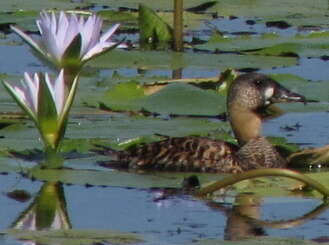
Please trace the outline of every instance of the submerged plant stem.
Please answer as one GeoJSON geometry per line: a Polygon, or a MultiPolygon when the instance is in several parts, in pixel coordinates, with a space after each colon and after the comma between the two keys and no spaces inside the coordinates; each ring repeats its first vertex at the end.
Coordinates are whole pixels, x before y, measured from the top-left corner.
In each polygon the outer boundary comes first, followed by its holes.
{"type": "Polygon", "coordinates": [[[299,181],[306,184],[319,192],[323,195],[323,199],[327,199],[329,195],[329,191],[326,187],[315,180],[305,175],[293,170],[285,169],[271,168],[266,169],[257,169],[244,172],[240,174],[234,174],[227,177],[214,183],[202,188],[195,193],[200,196],[209,194],[214,192],[220,189],[237,183],[244,180],[249,179],[268,176],[275,176],[291,178],[299,181]]]}
{"type": "Polygon", "coordinates": [[[63,167],[64,161],[64,159],[58,148],[56,149],[50,147],[46,147],[45,150],[45,158],[43,162],[41,162],[42,167],[50,169],[55,169],[63,167]]]}

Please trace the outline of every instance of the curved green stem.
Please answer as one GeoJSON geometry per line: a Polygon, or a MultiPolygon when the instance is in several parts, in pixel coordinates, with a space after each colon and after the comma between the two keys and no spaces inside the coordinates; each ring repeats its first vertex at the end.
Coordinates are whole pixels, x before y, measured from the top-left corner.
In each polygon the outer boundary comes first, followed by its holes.
{"type": "Polygon", "coordinates": [[[325,201],[315,208],[306,214],[300,217],[288,220],[276,221],[259,220],[248,216],[242,215],[243,217],[247,219],[251,222],[265,228],[284,229],[290,228],[301,225],[312,219],[313,219],[318,216],[329,208],[328,203],[325,201]]]}
{"type": "Polygon", "coordinates": [[[327,199],[329,195],[329,190],[323,185],[311,178],[305,175],[293,170],[285,169],[271,168],[266,169],[257,169],[244,172],[240,174],[234,174],[216,182],[206,186],[197,191],[196,190],[196,195],[206,195],[214,192],[220,189],[247,179],[262,177],[269,176],[277,176],[291,178],[297,180],[306,184],[316,190],[323,195],[323,199],[327,199]]]}

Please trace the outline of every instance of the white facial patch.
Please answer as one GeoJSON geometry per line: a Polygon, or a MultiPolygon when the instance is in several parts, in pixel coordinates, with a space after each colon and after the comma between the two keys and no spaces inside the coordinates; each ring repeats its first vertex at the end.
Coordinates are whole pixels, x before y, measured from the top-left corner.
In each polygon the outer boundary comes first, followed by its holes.
{"type": "Polygon", "coordinates": [[[268,87],[270,88],[266,88],[264,95],[265,93],[265,99],[267,100],[271,98],[273,96],[274,92],[274,88],[272,87],[268,87]]]}

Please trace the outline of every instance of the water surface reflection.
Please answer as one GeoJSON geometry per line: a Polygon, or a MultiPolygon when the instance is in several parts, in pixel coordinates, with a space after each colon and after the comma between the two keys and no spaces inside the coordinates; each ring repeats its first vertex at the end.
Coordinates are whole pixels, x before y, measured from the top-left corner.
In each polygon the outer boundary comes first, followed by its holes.
{"type": "MultiPolygon", "coordinates": [[[[221,202],[200,200],[186,194],[168,195],[164,198],[157,198],[163,190],[146,190],[130,188],[96,187],[73,185],[66,185],[56,182],[50,182],[40,185],[40,182],[22,179],[17,175],[11,174],[0,176],[1,189],[2,193],[10,191],[12,187],[24,189],[32,193],[35,198],[27,203],[18,202],[4,196],[0,200],[0,204],[3,208],[0,221],[0,229],[31,230],[66,230],[77,231],[81,230],[104,231],[112,230],[137,234],[146,240],[148,244],[157,244],[161,242],[184,244],[204,239],[237,240],[248,237],[263,236],[263,235],[312,239],[326,235],[327,221],[329,217],[326,204],[321,205],[320,200],[293,198],[261,198],[248,193],[226,198],[221,202]]],[[[38,244],[33,239],[30,244],[38,244]]],[[[22,241],[14,244],[27,244],[22,241]]]]}

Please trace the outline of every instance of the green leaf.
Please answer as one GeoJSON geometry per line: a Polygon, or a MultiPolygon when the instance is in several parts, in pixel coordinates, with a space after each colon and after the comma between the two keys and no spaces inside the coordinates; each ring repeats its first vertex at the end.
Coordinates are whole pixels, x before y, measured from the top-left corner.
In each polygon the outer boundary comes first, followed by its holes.
{"type": "Polygon", "coordinates": [[[143,89],[137,84],[133,82],[117,84],[113,89],[109,90],[100,102],[104,105],[112,110],[122,110],[126,111],[133,110],[137,111],[142,110],[163,114],[194,115],[217,115],[223,113],[225,110],[225,97],[219,94],[215,91],[209,91],[200,89],[188,84],[171,84],[167,86],[160,91],[149,96],[144,96],[143,89]]]}
{"type": "Polygon", "coordinates": [[[7,230],[2,232],[8,237],[12,237],[19,240],[29,240],[33,241],[37,244],[61,244],[70,245],[93,244],[104,244],[102,243],[111,244],[123,245],[128,244],[139,244],[145,241],[138,235],[130,233],[119,232],[111,230],[78,230],[72,229],[54,230],[32,231],[12,229],[13,230],[7,230]]]}
{"type": "MultiPolygon", "coordinates": [[[[225,241],[217,239],[209,240],[203,240],[193,243],[196,245],[219,245],[217,244],[226,245],[318,245],[319,243],[306,240],[303,240],[291,238],[284,238],[272,237],[264,236],[261,236],[252,238],[246,239],[244,239],[240,241],[225,241]]],[[[320,243],[323,245],[328,245],[329,243],[320,243]]]]}
{"type": "Polygon", "coordinates": [[[144,92],[142,87],[136,83],[132,81],[130,82],[122,83],[118,84],[111,89],[106,92],[105,94],[98,102],[103,104],[108,107],[112,110],[140,110],[141,106],[139,105],[138,100],[144,97],[145,97],[144,92]]]}
{"type": "Polygon", "coordinates": [[[163,114],[193,115],[217,115],[221,114],[225,112],[226,102],[226,97],[218,94],[216,91],[207,90],[203,90],[191,85],[177,83],[179,84],[173,84],[166,87],[159,92],[144,98],[142,105],[147,111],[156,112],[163,114]]]}
{"type": "Polygon", "coordinates": [[[228,0],[221,0],[211,8],[212,11],[220,13],[221,16],[240,16],[251,17],[259,19],[264,22],[271,20],[277,21],[279,20],[284,21],[297,26],[318,26],[327,27],[328,23],[328,19],[326,17],[328,6],[327,0],[310,1],[306,0],[290,0],[292,1],[280,0],[275,1],[267,0],[255,0],[251,1],[239,0],[232,1],[228,0]]]}
{"type": "Polygon", "coordinates": [[[200,69],[214,69],[223,70],[228,69],[251,68],[265,69],[267,68],[287,66],[292,66],[297,64],[297,59],[292,57],[276,57],[257,55],[248,55],[226,54],[219,55],[217,54],[195,53],[179,53],[167,51],[168,52],[160,51],[126,51],[117,49],[110,52],[95,59],[89,63],[90,66],[102,69],[142,68],[146,70],[153,69],[168,69],[173,70],[181,68],[200,69]]]}
{"type": "Polygon", "coordinates": [[[20,0],[2,0],[1,3],[1,11],[6,12],[14,12],[18,14],[23,11],[40,11],[48,9],[54,9],[69,10],[74,9],[78,7],[88,6],[88,4],[86,3],[78,3],[68,2],[49,0],[40,1],[40,2],[32,0],[28,0],[24,1],[20,0]]]}
{"type": "Polygon", "coordinates": [[[110,10],[101,10],[96,13],[104,19],[113,22],[121,22],[119,23],[130,21],[137,21],[137,15],[131,12],[127,12],[110,10]]]}
{"type": "Polygon", "coordinates": [[[222,37],[215,33],[206,44],[197,45],[197,48],[209,50],[218,50],[230,52],[230,51],[241,52],[248,52],[248,54],[268,55],[279,56],[277,55],[288,56],[294,56],[292,55],[317,57],[329,54],[328,49],[329,46],[327,42],[329,33],[325,31],[320,31],[307,34],[298,34],[290,36],[280,36],[277,34],[265,34],[258,36],[250,36],[226,37],[222,37]]]}
{"type": "MultiPolygon", "coordinates": [[[[106,186],[126,187],[141,188],[164,187],[171,187],[180,188],[184,178],[189,176],[195,173],[179,173],[153,172],[141,174],[130,172],[112,170],[98,167],[98,170],[90,170],[76,169],[72,170],[68,169],[41,169],[37,167],[28,171],[29,176],[42,181],[59,181],[65,183],[72,184],[85,185],[87,184],[99,186],[105,185],[106,186]]],[[[196,173],[197,174],[201,181],[213,181],[219,177],[215,174],[208,174],[196,173]]]]}
{"type": "Polygon", "coordinates": [[[145,5],[140,3],[139,8],[139,22],[140,36],[140,40],[145,43],[152,43],[171,42],[173,39],[172,28],[166,23],[151,9],[145,5]]]}

